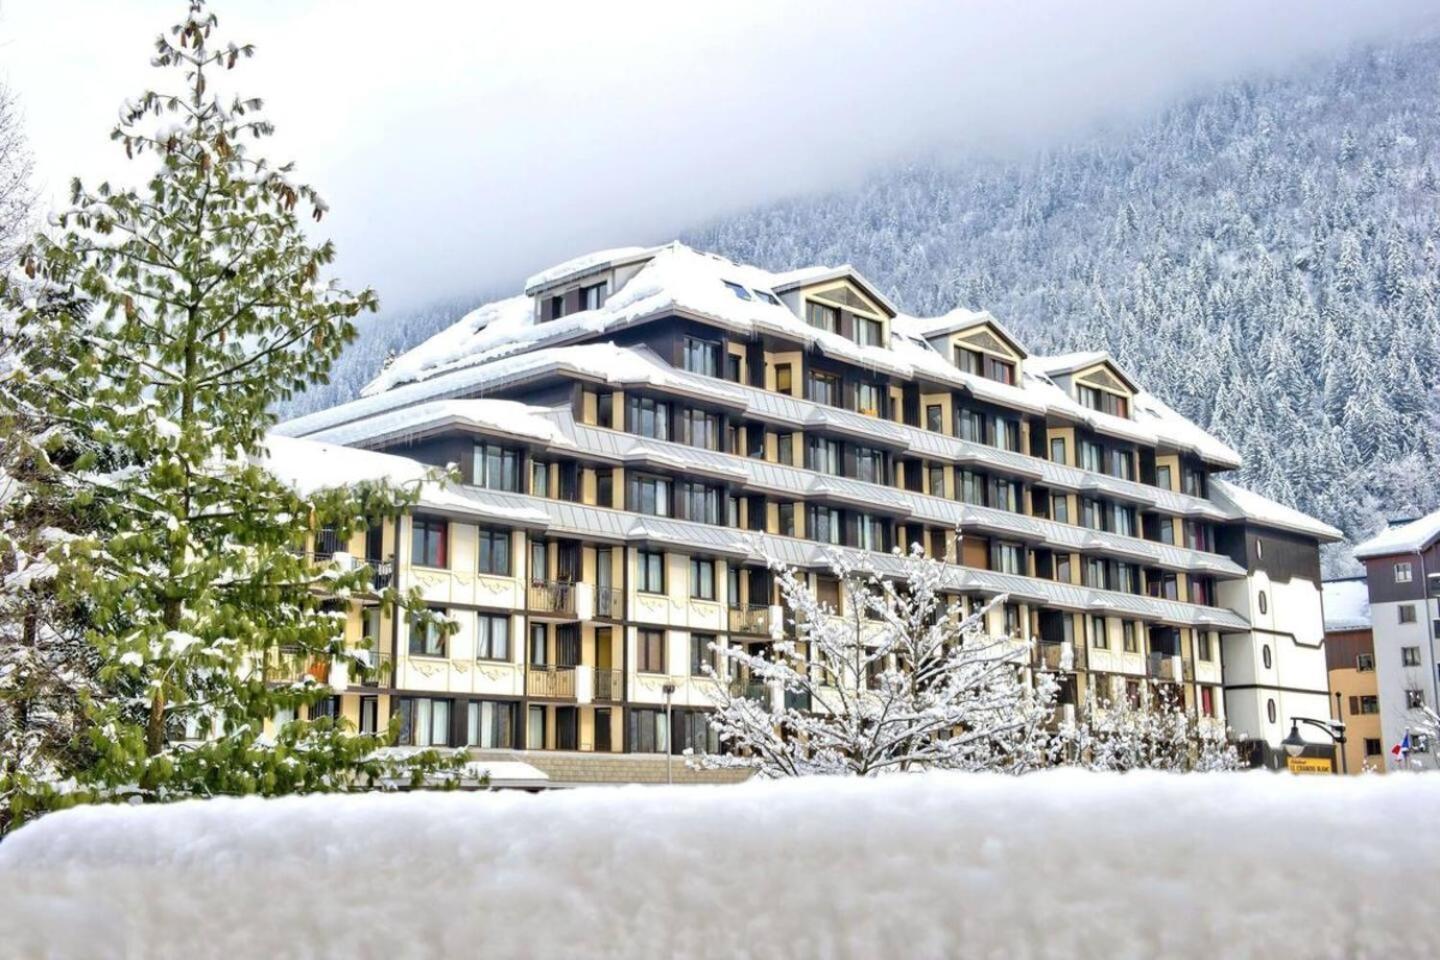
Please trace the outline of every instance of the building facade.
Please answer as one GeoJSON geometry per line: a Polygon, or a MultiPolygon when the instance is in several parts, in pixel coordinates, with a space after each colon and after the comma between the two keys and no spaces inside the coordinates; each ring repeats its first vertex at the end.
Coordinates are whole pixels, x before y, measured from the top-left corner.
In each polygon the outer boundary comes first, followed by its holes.
{"type": "Polygon", "coordinates": [[[561,780],[629,758],[715,748],[706,720],[715,681],[702,675],[710,646],[768,644],[786,628],[769,557],[804,570],[822,597],[840,599],[828,570],[834,550],[848,551],[881,573],[898,568],[891,550],[915,544],[948,564],[954,594],[971,606],[1005,593],[988,629],[1033,642],[1033,666],[1061,672],[1061,712],[1164,689],[1205,725],[1231,728],[1259,761],[1275,765],[1290,716],[1328,711],[1317,548],[1339,532],[1226,482],[1220,474],[1240,464],[1233,451],[1152,397],[1103,352],[1036,358],[990,314],[959,311],[928,320],[902,315],[853,268],[818,268],[775,274],[674,245],[599,252],[533,276],[522,295],[482,307],[394,362],[355,401],[280,425],[277,434],[311,441],[316,456],[342,448],[373,451],[373,469],[455,464],[461,483],[430,490],[414,512],[345,546],[401,588],[415,587],[459,624],[454,636],[427,635],[369,609],[354,614],[355,643],[374,648],[384,670],[374,691],[346,691],[337,706],[364,729],[400,714],[404,742],[459,745],[570,765],[561,780]]]}
{"type": "Polygon", "coordinates": [[[1431,769],[1440,765],[1435,746],[1423,735],[1423,712],[1436,710],[1440,701],[1440,674],[1437,669],[1437,640],[1440,636],[1440,529],[1440,511],[1416,520],[1397,522],[1356,548],[1355,555],[1365,564],[1382,734],[1387,753],[1409,735],[1412,740],[1407,762],[1431,769]]]}
{"type": "Polygon", "coordinates": [[[1366,578],[1357,577],[1328,581],[1324,585],[1324,595],[1327,665],[1334,704],[1331,717],[1346,724],[1346,741],[1342,771],[1354,774],[1365,772],[1384,773],[1389,767],[1381,724],[1379,691],[1366,578]]]}

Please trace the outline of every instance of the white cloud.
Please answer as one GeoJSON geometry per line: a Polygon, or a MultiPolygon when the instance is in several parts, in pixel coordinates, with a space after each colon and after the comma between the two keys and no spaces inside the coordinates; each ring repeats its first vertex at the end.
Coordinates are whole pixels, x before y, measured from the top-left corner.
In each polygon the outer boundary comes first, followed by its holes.
{"type": "MultiPolygon", "coordinates": [[[[1211,0],[1207,2],[938,0],[866,4],[637,0],[625,3],[449,3],[383,0],[232,0],[217,7],[224,33],[257,44],[258,55],[239,76],[244,90],[265,96],[280,131],[271,155],[294,159],[335,208],[325,227],[341,248],[340,273],[350,285],[373,284],[391,304],[490,287],[591,247],[657,241],[718,213],[800,192],[840,185],[891,159],[938,146],[1004,152],[1137,115],[1196,87],[1247,72],[1285,69],[1304,59],[1434,24],[1434,3],[1357,4],[1338,0],[1211,0]]],[[[0,62],[23,102],[45,186],[58,197],[72,174],[132,176],[107,135],[120,99],[150,83],[149,39],[184,10],[180,0],[27,0],[0,9],[0,62]]]]}

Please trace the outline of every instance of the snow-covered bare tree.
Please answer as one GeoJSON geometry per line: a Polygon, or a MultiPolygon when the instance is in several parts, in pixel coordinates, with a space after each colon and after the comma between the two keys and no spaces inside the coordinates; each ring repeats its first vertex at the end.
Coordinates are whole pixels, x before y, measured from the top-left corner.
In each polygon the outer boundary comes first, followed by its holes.
{"type": "Polygon", "coordinates": [[[1075,721],[1061,724],[1050,744],[1051,759],[1058,764],[1077,765],[1099,771],[1124,771],[1142,769],[1188,772],[1239,770],[1243,767],[1238,752],[1222,730],[1203,727],[1185,711],[1184,704],[1168,691],[1157,694],[1145,689],[1133,700],[1124,696],[1113,702],[1089,701],[1083,713],[1075,721]]]}
{"type": "Polygon", "coordinates": [[[768,777],[832,774],[871,776],[893,772],[953,769],[1022,772],[1046,763],[1046,725],[1052,715],[1055,686],[1048,674],[1030,675],[1028,642],[1021,638],[986,636],[983,627],[985,613],[1005,598],[999,597],[967,616],[957,599],[946,594],[947,567],[916,549],[901,558],[902,568],[894,577],[866,573],[842,552],[833,556],[833,572],[841,585],[840,610],[819,599],[802,574],[777,565],[777,580],[786,608],[786,632],[761,648],[716,647],[725,678],[716,677],[716,709],[710,718],[725,752],[692,759],[709,766],[745,765],[768,777]]]}
{"type": "MultiPolygon", "coordinates": [[[[148,165],[142,189],[73,184],[71,204],[20,258],[25,276],[9,286],[14,350],[4,388],[20,412],[8,462],[24,464],[9,502],[18,509],[53,508],[53,517],[31,518],[26,563],[43,570],[45,599],[61,612],[79,611],[103,694],[84,701],[83,760],[70,773],[74,789],[11,798],[21,817],[39,806],[83,801],[336,790],[397,773],[376,751],[383,739],[357,735],[341,720],[324,717],[282,723],[269,735],[265,723],[332,694],[323,678],[267,684],[262,668],[283,650],[307,662],[348,662],[351,676],[363,674],[366,657],[344,646],[344,623],[334,604],[373,587],[369,568],[345,569],[305,546],[322,529],[343,540],[405,509],[414,494],[382,481],[310,492],[292,488],[264,468],[273,404],[325,378],[329,365],[355,333],[353,318],[376,305],[373,292],[350,293],[323,276],[334,249],[308,241],[299,216],[322,217],[326,209],[315,191],[251,152],[251,143],[272,133],[258,100],[221,92],[226,76],[253,48],[217,40],[215,17],[194,0],[181,23],[157,39],[153,65],[179,80],[173,92],[148,92],[127,104],[113,136],[129,157],[148,165]]],[[[380,600],[426,618],[417,596],[386,590],[380,600]]],[[[415,765],[415,776],[449,761],[432,755],[415,765]]],[[[38,578],[11,576],[6,590],[24,591],[38,578]]]]}

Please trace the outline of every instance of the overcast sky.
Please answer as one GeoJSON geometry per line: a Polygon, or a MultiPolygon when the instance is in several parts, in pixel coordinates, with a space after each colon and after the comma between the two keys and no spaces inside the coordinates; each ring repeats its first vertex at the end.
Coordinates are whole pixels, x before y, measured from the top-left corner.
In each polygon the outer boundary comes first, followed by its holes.
{"type": "MultiPolygon", "coordinates": [[[[1101,122],[1121,122],[1194,89],[1244,73],[1278,69],[1361,42],[1429,29],[1436,21],[1437,0],[1369,3],[1328,0],[1024,0],[891,0],[867,4],[676,0],[557,3],[544,1],[444,3],[423,0],[227,0],[216,6],[225,36],[257,44],[257,56],[236,73],[243,91],[264,97],[279,131],[269,155],[298,161],[300,175],[321,189],[334,211],[322,226],[340,247],[339,273],[350,286],[373,285],[390,308],[489,289],[591,248],[662,241],[711,217],[789,195],[843,185],[886,161],[938,147],[1004,152],[1067,137],[1101,122]]],[[[180,0],[0,0],[0,71],[21,99],[44,190],[58,198],[74,175],[137,178],[108,136],[120,101],[164,76],[148,66],[151,39],[185,10],[180,0]]]]}

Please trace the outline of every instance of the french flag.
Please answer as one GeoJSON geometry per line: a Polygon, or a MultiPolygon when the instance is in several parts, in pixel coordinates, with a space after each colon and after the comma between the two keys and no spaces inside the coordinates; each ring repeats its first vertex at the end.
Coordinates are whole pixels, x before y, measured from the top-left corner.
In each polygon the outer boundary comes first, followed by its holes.
{"type": "Polygon", "coordinates": [[[1403,763],[1408,756],[1411,748],[1411,741],[1409,732],[1407,731],[1402,741],[1393,746],[1391,751],[1392,757],[1397,763],[1403,763]]]}

